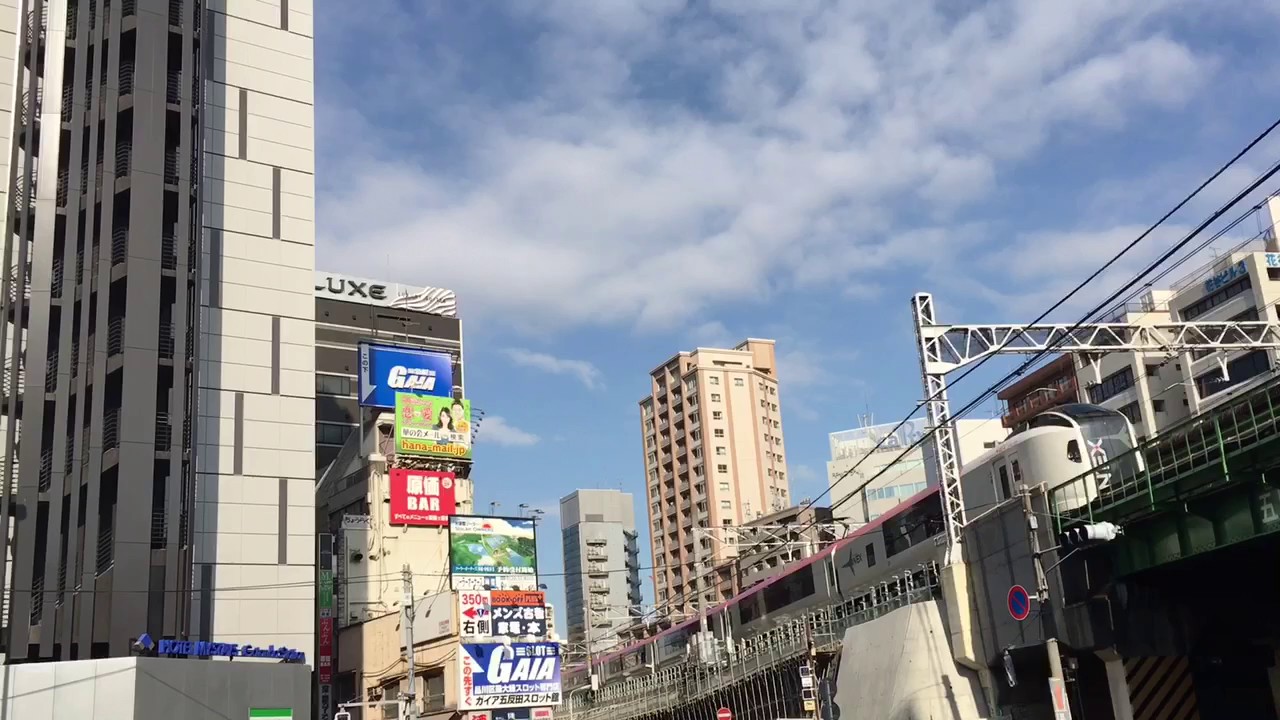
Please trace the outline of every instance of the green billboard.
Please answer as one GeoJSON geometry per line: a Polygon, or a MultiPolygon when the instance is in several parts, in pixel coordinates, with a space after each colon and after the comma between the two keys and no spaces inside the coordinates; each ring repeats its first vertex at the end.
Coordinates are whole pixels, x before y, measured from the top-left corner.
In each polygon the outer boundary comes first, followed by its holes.
{"type": "Polygon", "coordinates": [[[402,393],[397,393],[395,397],[395,426],[394,431],[397,454],[455,459],[471,459],[471,408],[469,400],[445,398],[402,393]]]}

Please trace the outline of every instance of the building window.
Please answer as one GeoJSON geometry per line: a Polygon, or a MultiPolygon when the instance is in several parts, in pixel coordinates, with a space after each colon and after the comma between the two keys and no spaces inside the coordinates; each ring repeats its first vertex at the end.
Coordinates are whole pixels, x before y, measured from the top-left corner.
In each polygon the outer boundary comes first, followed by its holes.
{"type": "Polygon", "coordinates": [[[713,411],[713,420],[723,420],[723,411],[713,411]]]}
{"type": "Polygon", "coordinates": [[[718,483],[718,488],[720,492],[730,492],[731,488],[730,483],[722,481],[718,483]]]}
{"type": "Polygon", "coordinates": [[[728,468],[727,464],[717,464],[717,472],[722,473],[728,473],[728,468]]]}
{"type": "Polygon", "coordinates": [[[723,456],[727,455],[727,449],[722,446],[718,446],[714,449],[717,456],[723,456]]]}
{"type": "Polygon", "coordinates": [[[1161,399],[1156,399],[1152,401],[1153,411],[1156,412],[1165,412],[1166,407],[1165,404],[1165,400],[1161,399]]]}
{"type": "Polygon", "coordinates": [[[1090,402],[1094,404],[1100,404],[1134,386],[1135,382],[1133,370],[1131,366],[1111,374],[1104,378],[1099,383],[1088,388],[1090,402]]]}
{"type": "Polygon", "coordinates": [[[1117,410],[1128,419],[1131,423],[1136,424],[1141,423],[1141,417],[1138,404],[1136,401],[1123,406],[1117,410]]]}
{"type": "Polygon", "coordinates": [[[1151,378],[1158,377],[1160,365],[1154,364],[1146,364],[1144,367],[1145,376],[1151,378]]]}
{"type": "Polygon", "coordinates": [[[713,430],[713,436],[716,438],[725,438],[725,432],[723,428],[718,428],[713,430]]]}
{"type": "Polygon", "coordinates": [[[867,567],[871,567],[875,566],[876,562],[875,548],[874,543],[867,543],[865,550],[865,554],[867,565],[867,567]]]}
{"type": "Polygon", "coordinates": [[[347,397],[355,395],[354,383],[356,379],[346,376],[315,374],[316,386],[315,390],[317,394],[347,397]]]}
{"type": "Polygon", "coordinates": [[[732,508],[732,503],[728,500],[720,500],[720,509],[728,510],[732,508]]]}
{"type": "Polygon", "coordinates": [[[316,423],[316,440],[317,444],[329,445],[344,445],[349,435],[354,431],[354,426],[325,423],[316,423]]]}
{"type": "Polygon", "coordinates": [[[709,376],[709,384],[717,387],[720,383],[720,378],[717,376],[709,376]]]}
{"type": "Polygon", "coordinates": [[[1179,311],[1179,315],[1183,321],[1190,321],[1214,308],[1251,289],[1251,279],[1248,275],[1206,296],[1179,311]]]}
{"type": "Polygon", "coordinates": [[[714,402],[720,402],[721,400],[721,395],[717,393],[712,393],[711,396],[711,401],[714,402]]]}
{"type": "Polygon", "coordinates": [[[745,383],[743,378],[734,378],[734,383],[735,387],[744,387],[745,383]]]}
{"type": "Polygon", "coordinates": [[[1206,398],[1249,380],[1271,369],[1267,350],[1256,350],[1239,357],[1228,363],[1228,380],[1223,381],[1221,368],[1217,367],[1197,377],[1195,382],[1200,398],[1206,398]]]}

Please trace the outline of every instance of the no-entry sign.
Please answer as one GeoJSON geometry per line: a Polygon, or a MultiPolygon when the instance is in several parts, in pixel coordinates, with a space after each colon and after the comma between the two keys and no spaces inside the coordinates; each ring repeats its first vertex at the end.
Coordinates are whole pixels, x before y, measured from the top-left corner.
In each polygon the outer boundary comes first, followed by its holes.
{"type": "Polygon", "coordinates": [[[733,715],[731,710],[726,707],[722,707],[717,710],[717,715],[716,713],[717,720],[732,720],[733,715]]]}
{"type": "Polygon", "coordinates": [[[1009,590],[1007,603],[1008,609],[1012,617],[1017,621],[1023,621],[1029,616],[1031,604],[1029,595],[1025,588],[1019,585],[1014,585],[1009,590]]]}

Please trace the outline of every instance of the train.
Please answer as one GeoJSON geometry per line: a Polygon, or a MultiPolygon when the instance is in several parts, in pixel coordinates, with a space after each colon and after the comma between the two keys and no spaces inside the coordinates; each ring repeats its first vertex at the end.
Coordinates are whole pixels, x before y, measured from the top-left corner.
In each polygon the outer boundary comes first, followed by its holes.
{"type": "MultiPolygon", "coordinates": [[[[784,572],[763,581],[707,611],[707,627],[722,637],[726,634],[740,642],[815,610],[836,605],[864,593],[889,578],[944,560],[945,516],[939,488],[929,487],[810,557],[792,563],[784,572]]],[[[1074,509],[1106,493],[1109,478],[1117,463],[1126,464],[1124,472],[1141,471],[1140,454],[1128,452],[1137,445],[1132,425],[1123,414],[1097,405],[1069,404],[1039,413],[1025,428],[963,466],[961,484],[966,510],[970,518],[1013,497],[1023,485],[1058,486],[1073,480],[1072,487],[1082,487],[1078,498],[1068,498],[1059,510],[1074,509]],[[1099,467],[1111,461],[1106,470],[1099,467]]],[[[595,657],[592,663],[601,683],[659,669],[689,658],[702,618],[692,618],[646,638],[595,657]]],[[[567,676],[585,676],[585,667],[566,669],[567,676]]]]}

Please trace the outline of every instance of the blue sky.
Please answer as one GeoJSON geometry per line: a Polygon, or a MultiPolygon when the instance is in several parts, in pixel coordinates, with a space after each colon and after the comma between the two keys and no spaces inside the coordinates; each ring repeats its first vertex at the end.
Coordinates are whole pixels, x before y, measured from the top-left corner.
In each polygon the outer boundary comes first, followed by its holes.
{"type": "MultiPolygon", "coordinates": [[[[478,508],[496,500],[509,512],[521,501],[550,512],[541,543],[543,571],[559,572],[558,498],[578,487],[620,487],[636,494],[642,529],[644,489],[637,402],[647,391],[647,372],[679,350],[761,336],[778,340],[782,409],[794,498],[823,492],[828,432],[854,426],[867,408],[882,422],[900,419],[922,395],[908,304],[913,291],[933,291],[943,322],[1013,322],[1031,319],[1159,216],[1276,117],[1280,102],[1274,39],[1280,27],[1280,2],[1116,0],[963,2],[568,0],[489,2],[365,0],[360,6],[317,4],[318,267],[457,291],[465,326],[468,395],[486,412],[474,455],[478,508]]],[[[1062,312],[1082,311],[1275,158],[1280,145],[1269,143],[1062,312]]],[[[952,392],[963,402],[994,376],[979,372],[952,392]]],[[[562,580],[550,577],[553,600],[561,604],[562,580]]]]}

